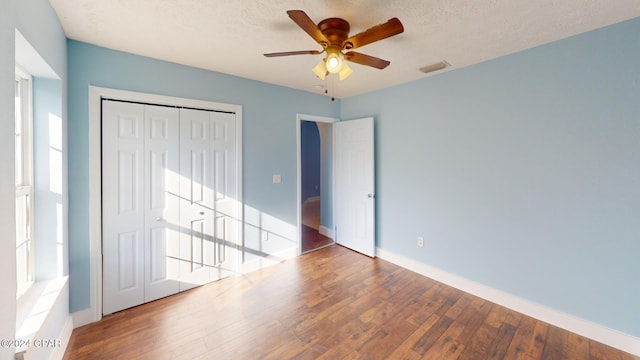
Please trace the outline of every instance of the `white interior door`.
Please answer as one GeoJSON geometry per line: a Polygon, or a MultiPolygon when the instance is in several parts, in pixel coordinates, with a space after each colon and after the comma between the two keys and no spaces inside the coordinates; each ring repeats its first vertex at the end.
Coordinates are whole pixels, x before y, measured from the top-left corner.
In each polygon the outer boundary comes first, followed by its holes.
{"type": "Polygon", "coordinates": [[[336,242],[368,256],[375,257],[375,222],[374,141],[373,118],[362,119],[338,122],[334,124],[335,159],[335,212],[336,242]]]}
{"type": "Polygon", "coordinates": [[[103,145],[103,169],[103,268],[103,312],[107,314],[144,303],[144,241],[145,233],[144,186],[144,110],[141,105],[121,102],[104,101],[102,121],[103,145]]]}

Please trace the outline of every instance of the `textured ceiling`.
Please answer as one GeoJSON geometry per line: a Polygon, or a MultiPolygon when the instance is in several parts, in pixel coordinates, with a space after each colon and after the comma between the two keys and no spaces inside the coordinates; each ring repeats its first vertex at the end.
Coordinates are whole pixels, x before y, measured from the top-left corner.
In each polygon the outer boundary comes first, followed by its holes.
{"type": "Polygon", "coordinates": [[[445,59],[452,66],[442,71],[449,71],[640,16],[640,0],[374,0],[366,1],[344,0],[261,0],[49,0],[59,17],[68,38],[122,51],[313,92],[324,92],[324,85],[337,97],[345,97],[426,77],[419,68],[445,59]],[[286,10],[303,9],[316,23],[328,17],[341,17],[350,22],[352,35],[397,16],[404,23],[405,33],[359,48],[359,52],[389,60],[392,64],[383,71],[351,63],[354,73],[347,79],[341,82],[333,75],[325,82],[315,77],[311,70],[323,55],[307,55],[273,58],[264,58],[263,53],[296,50],[322,49],[286,15],[286,10]]]}

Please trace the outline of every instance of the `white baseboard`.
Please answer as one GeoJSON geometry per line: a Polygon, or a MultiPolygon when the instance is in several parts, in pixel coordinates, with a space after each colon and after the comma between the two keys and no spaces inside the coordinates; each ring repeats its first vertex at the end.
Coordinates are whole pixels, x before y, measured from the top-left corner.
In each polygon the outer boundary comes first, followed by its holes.
{"type": "Polygon", "coordinates": [[[333,231],[329,228],[322,225],[320,225],[318,230],[320,234],[332,239],[334,239],[334,235],[333,231]]]}
{"type": "Polygon", "coordinates": [[[50,360],[56,360],[63,359],[65,351],[66,351],[72,332],[74,328],[73,323],[73,316],[69,315],[57,339],[60,339],[61,346],[54,348],[50,356],[50,360]]]}
{"type": "Polygon", "coordinates": [[[320,196],[312,196],[314,197],[310,197],[305,200],[305,204],[307,202],[318,202],[322,199],[321,198],[320,196]]]}
{"type": "Polygon", "coordinates": [[[73,323],[74,329],[88,324],[100,320],[100,318],[96,318],[95,312],[93,308],[89,308],[84,310],[78,311],[71,314],[73,318],[73,323]]]}
{"type": "Polygon", "coordinates": [[[463,291],[553,325],[640,357],[640,338],[594,323],[530,301],[447,272],[439,269],[380,248],[376,248],[376,254],[380,258],[463,291]]]}

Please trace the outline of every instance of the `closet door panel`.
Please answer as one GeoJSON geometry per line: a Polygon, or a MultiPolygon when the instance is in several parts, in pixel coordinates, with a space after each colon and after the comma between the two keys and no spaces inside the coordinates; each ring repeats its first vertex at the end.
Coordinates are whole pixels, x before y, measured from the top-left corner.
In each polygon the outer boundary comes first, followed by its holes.
{"type": "Polygon", "coordinates": [[[180,236],[179,219],[179,160],[179,111],[175,108],[160,106],[144,105],[145,125],[145,270],[145,302],[150,301],[179,292],[179,265],[180,249],[179,242],[180,236]]]}
{"type": "Polygon", "coordinates": [[[144,221],[145,212],[144,199],[144,114],[142,105],[121,102],[103,101],[102,112],[102,134],[103,148],[102,152],[103,196],[102,200],[103,208],[103,313],[107,314],[141,304],[144,300],[144,240],[145,236],[144,221]]]}
{"type": "Polygon", "coordinates": [[[216,255],[214,262],[216,268],[213,278],[217,279],[232,275],[236,270],[236,264],[238,240],[237,230],[239,223],[239,212],[240,206],[238,197],[236,159],[237,155],[236,142],[236,114],[220,113],[211,112],[210,116],[211,120],[211,135],[212,171],[214,198],[214,222],[215,226],[214,235],[214,240],[216,248],[216,255]]]}
{"type": "Polygon", "coordinates": [[[180,109],[180,226],[181,230],[180,239],[180,289],[184,290],[210,282],[211,276],[211,268],[208,263],[215,250],[212,240],[213,226],[212,222],[213,204],[213,196],[210,166],[210,124],[208,112],[188,109],[180,109]]]}

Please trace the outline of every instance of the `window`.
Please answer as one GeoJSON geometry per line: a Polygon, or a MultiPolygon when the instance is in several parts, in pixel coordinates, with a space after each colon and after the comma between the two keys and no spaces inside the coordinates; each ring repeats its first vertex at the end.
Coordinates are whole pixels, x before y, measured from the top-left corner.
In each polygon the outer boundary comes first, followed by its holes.
{"type": "Polygon", "coordinates": [[[17,298],[25,293],[34,281],[34,251],[33,200],[33,157],[32,122],[32,105],[31,76],[16,68],[15,87],[15,174],[16,196],[16,263],[17,285],[17,298]]]}

